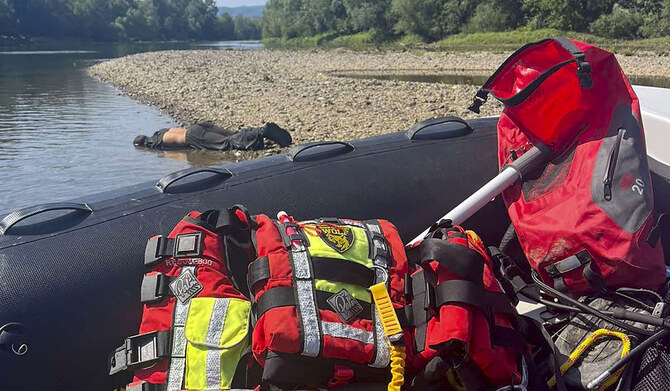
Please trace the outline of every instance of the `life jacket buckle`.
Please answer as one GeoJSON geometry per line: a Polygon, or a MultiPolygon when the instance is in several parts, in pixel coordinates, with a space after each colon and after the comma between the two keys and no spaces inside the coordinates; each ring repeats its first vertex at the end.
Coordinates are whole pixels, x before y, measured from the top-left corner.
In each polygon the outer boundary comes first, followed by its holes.
{"type": "Polygon", "coordinates": [[[355,376],[354,370],[346,366],[338,365],[333,366],[333,378],[330,379],[328,383],[329,388],[333,388],[342,387],[347,385],[349,380],[350,380],[355,376]]]}

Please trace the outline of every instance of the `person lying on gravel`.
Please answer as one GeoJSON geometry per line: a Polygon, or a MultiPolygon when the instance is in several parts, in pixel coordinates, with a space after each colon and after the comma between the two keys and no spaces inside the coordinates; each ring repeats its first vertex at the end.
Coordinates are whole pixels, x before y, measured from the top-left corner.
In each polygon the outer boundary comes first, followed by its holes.
{"type": "Polygon", "coordinates": [[[274,123],[267,123],[261,127],[244,128],[236,132],[221,128],[210,123],[199,123],[190,126],[186,129],[182,128],[167,128],[157,131],[150,137],[142,135],[136,136],[133,142],[134,146],[156,149],[204,149],[220,151],[239,150],[260,150],[265,148],[265,138],[283,147],[289,146],[292,142],[291,134],[274,123]]]}

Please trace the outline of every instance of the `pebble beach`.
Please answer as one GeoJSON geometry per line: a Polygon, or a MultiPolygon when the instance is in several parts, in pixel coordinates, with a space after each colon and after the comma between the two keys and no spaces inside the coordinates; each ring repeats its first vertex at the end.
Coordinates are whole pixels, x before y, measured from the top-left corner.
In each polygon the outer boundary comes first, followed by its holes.
{"type": "MultiPolygon", "coordinates": [[[[183,125],[208,120],[220,126],[232,129],[261,125],[266,122],[274,122],[290,131],[295,145],[314,141],[337,140],[350,140],[408,129],[416,122],[431,118],[452,115],[468,118],[478,117],[466,109],[479,86],[385,80],[358,79],[341,76],[353,74],[463,74],[488,75],[502,63],[510,53],[467,52],[353,52],[345,50],[307,51],[262,50],[258,51],[169,51],[138,54],[101,63],[91,67],[91,74],[118,88],[126,95],[141,102],[155,106],[183,125]]],[[[638,56],[617,57],[628,75],[670,77],[670,57],[638,56]]],[[[237,161],[282,152],[281,148],[275,146],[263,151],[236,153],[237,161]]],[[[482,109],[480,116],[498,115],[503,107],[491,99],[482,109]]]]}

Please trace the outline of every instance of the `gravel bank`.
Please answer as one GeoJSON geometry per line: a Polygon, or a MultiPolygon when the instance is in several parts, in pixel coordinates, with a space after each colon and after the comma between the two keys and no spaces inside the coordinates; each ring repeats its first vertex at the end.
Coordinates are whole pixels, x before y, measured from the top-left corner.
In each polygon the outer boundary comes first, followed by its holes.
{"type": "MultiPolygon", "coordinates": [[[[96,65],[91,70],[92,74],[117,87],[134,99],[156,106],[183,124],[212,119],[218,125],[234,129],[274,122],[290,130],[295,144],[326,140],[349,140],[407,129],[417,121],[447,115],[455,115],[467,118],[475,117],[466,108],[478,86],[339,78],[338,73],[386,73],[429,74],[463,72],[488,74],[506,58],[509,54],[479,52],[471,53],[420,52],[412,53],[361,53],[342,50],[310,52],[309,51],[174,51],[147,53],[116,59],[96,65]]],[[[655,57],[626,56],[618,59],[628,74],[651,76],[670,76],[670,57],[655,57]]],[[[279,147],[260,152],[237,153],[239,160],[279,152],[279,147]]],[[[492,102],[482,107],[482,116],[497,115],[502,107],[492,102]]]]}

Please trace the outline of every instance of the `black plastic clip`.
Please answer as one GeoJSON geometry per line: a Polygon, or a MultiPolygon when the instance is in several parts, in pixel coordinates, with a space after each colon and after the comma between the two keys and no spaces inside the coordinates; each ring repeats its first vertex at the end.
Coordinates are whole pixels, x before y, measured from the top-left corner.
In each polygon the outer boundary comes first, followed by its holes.
{"type": "Polygon", "coordinates": [[[580,84],[583,89],[589,89],[592,87],[593,83],[591,75],[591,71],[592,71],[590,63],[578,59],[577,75],[580,80],[580,84]]]}
{"type": "Polygon", "coordinates": [[[162,273],[158,273],[153,275],[145,275],[142,282],[141,291],[141,303],[152,303],[160,301],[166,296],[170,295],[169,283],[174,279],[162,273]]]}
{"type": "Polygon", "coordinates": [[[145,266],[150,267],[162,261],[163,258],[167,256],[172,256],[172,252],[174,244],[174,240],[162,236],[158,236],[148,240],[147,245],[145,249],[144,264],[145,266]]]}
{"type": "Polygon", "coordinates": [[[148,366],[160,360],[169,356],[171,334],[170,330],[161,330],[137,335],[126,338],[124,344],[116,349],[109,357],[109,374],[112,375],[130,369],[148,366]]]}
{"type": "Polygon", "coordinates": [[[488,96],[488,92],[482,89],[480,89],[476,94],[471,105],[468,108],[469,110],[474,112],[478,114],[480,114],[480,108],[483,104],[487,102],[488,96]]]}

